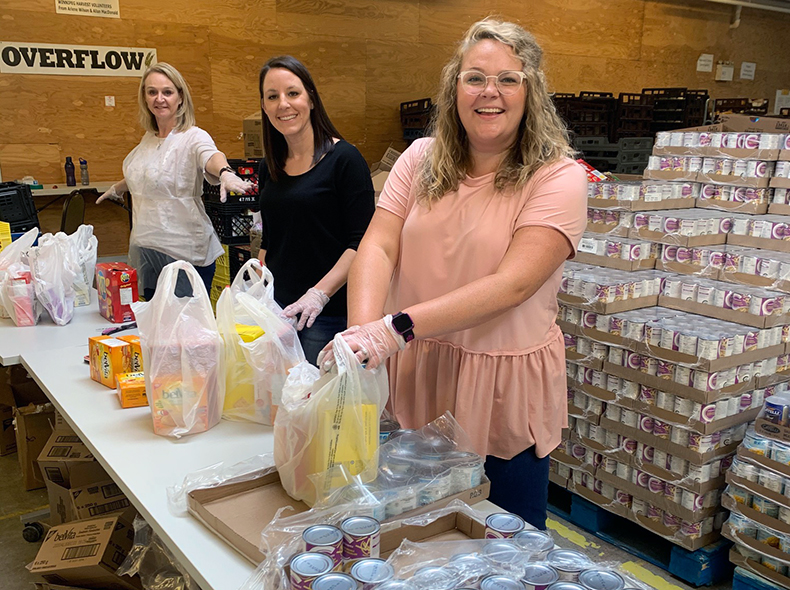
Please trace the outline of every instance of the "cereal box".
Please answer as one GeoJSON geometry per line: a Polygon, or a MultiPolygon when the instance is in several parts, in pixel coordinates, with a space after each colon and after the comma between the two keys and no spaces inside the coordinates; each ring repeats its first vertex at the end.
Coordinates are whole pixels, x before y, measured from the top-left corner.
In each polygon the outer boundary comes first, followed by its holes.
{"type": "Polygon", "coordinates": [[[140,338],[138,335],[124,335],[117,338],[130,344],[128,351],[130,359],[130,372],[141,372],[144,370],[142,353],[141,349],[140,338]]]}
{"type": "Polygon", "coordinates": [[[90,373],[92,379],[110,388],[115,388],[116,375],[130,372],[130,366],[129,343],[110,336],[99,336],[89,338],[90,373]]]}
{"type": "Polygon", "coordinates": [[[143,407],[148,405],[145,387],[144,372],[129,372],[116,375],[116,388],[122,408],[143,407]]]}
{"type": "Polygon", "coordinates": [[[98,263],[96,267],[96,285],[98,296],[100,314],[111,322],[118,323],[133,321],[134,317],[130,304],[138,300],[138,287],[136,269],[122,263],[98,263]]]}

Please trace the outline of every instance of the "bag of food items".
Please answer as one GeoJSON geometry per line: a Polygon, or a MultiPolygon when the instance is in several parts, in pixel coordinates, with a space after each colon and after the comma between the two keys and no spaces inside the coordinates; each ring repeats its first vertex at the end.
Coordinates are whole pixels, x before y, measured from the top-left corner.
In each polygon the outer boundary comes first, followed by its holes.
{"type": "Polygon", "coordinates": [[[207,431],[219,422],[224,401],[225,387],[223,343],[213,314],[209,297],[202,280],[192,265],[183,261],[176,261],[165,266],[159,277],[155,294],[150,302],[133,302],[132,306],[140,332],[147,396],[152,412],[154,432],[161,435],[177,437],[207,431]],[[176,297],[175,292],[179,271],[183,271],[191,284],[193,293],[192,297],[176,297]]]}

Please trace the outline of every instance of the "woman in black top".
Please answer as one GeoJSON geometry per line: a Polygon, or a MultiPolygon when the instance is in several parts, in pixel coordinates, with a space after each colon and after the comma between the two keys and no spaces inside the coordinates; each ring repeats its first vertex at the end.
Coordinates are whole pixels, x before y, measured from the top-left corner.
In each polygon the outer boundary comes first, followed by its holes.
{"type": "Polygon", "coordinates": [[[347,316],[345,283],[357,248],[374,212],[374,192],[368,166],[356,147],[344,141],[328,117],[311,76],[303,64],[291,56],[271,58],[261,69],[259,81],[261,99],[265,161],[261,162],[259,173],[260,208],[263,225],[260,259],[272,272],[275,278],[275,299],[283,306],[286,317],[298,317],[297,327],[307,360],[315,364],[318,353],[337,333],[346,329],[347,316]]]}

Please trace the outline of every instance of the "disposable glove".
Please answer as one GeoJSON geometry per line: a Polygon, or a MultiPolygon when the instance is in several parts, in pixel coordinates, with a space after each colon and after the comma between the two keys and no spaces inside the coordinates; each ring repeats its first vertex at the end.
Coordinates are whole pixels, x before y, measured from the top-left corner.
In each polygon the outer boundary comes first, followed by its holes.
{"type": "Polygon", "coordinates": [[[116,190],[116,186],[114,184],[96,200],[96,204],[101,204],[105,199],[110,199],[117,202],[122,203],[124,202],[123,193],[119,194],[116,190]]]}
{"type": "MultiPolygon", "coordinates": [[[[373,369],[379,366],[388,358],[406,346],[405,338],[396,332],[392,325],[392,316],[388,315],[381,319],[359,326],[353,326],[342,332],[341,336],[355,354],[360,363],[364,363],[367,369],[373,369]]],[[[333,342],[331,341],[322,350],[317,359],[318,365],[323,371],[328,371],[334,363],[333,342]]]]}
{"type": "Polygon", "coordinates": [[[288,318],[292,318],[300,313],[300,318],[296,326],[297,330],[301,331],[305,326],[309,328],[312,326],[316,319],[330,299],[324,292],[315,288],[310,288],[299,300],[289,305],[283,310],[283,314],[288,318]]]}
{"type": "Polygon", "coordinates": [[[245,194],[254,185],[249,181],[243,180],[232,172],[225,170],[220,175],[220,200],[222,203],[226,202],[229,193],[245,194]]]}

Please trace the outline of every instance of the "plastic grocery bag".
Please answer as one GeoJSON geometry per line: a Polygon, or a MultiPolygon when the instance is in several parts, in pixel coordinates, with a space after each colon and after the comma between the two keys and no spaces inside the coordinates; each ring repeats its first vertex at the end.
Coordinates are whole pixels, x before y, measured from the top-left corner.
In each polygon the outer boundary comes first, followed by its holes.
{"type": "Polygon", "coordinates": [[[28,252],[28,258],[37,300],[42,304],[54,322],[58,325],[67,325],[73,317],[75,295],[73,286],[75,278],[74,269],[76,265],[68,237],[62,231],[54,235],[45,233],[39,240],[39,245],[30,248],[28,252]]]}
{"type": "Polygon", "coordinates": [[[84,306],[90,304],[91,289],[93,282],[96,262],[97,258],[98,240],[93,234],[93,225],[82,224],[74,233],[69,236],[69,242],[72,248],[73,259],[76,264],[75,271],[75,278],[73,286],[75,293],[75,306],[84,306]]]}
{"type": "Polygon", "coordinates": [[[223,345],[212,310],[208,294],[202,280],[192,265],[183,261],[176,261],[165,266],[160,275],[154,297],[148,302],[133,302],[132,306],[140,333],[147,395],[152,412],[154,432],[160,435],[178,437],[208,430],[219,423],[225,392],[223,345]],[[179,270],[183,270],[192,286],[193,297],[176,297],[175,291],[179,270]]]}
{"type": "Polygon", "coordinates": [[[371,482],[377,475],[377,453],[379,442],[379,418],[388,398],[388,382],[386,370],[383,366],[373,370],[364,369],[341,336],[335,335],[333,350],[336,364],[333,371],[317,378],[318,370],[305,361],[292,369],[283,391],[282,402],[274,424],[274,456],[284,489],[294,498],[311,505],[327,496],[333,489],[345,485],[347,480],[340,472],[359,476],[363,482],[371,482]]]}
{"type": "Polygon", "coordinates": [[[6,313],[5,317],[10,317],[14,322],[16,326],[33,326],[37,324],[41,309],[36,299],[32,276],[29,267],[21,261],[12,265],[2,272],[4,278],[0,282],[0,305],[6,313]]]}
{"type": "MultiPolygon", "coordinates": [[[[224,289],[217,303],[217,321],[225,346],[226,393],[223,416],[228,419],[244,419],[267,425],[273,424],[276,409],[279,405],[282,391],[289,369],[306,359],[295,328],[278,314],[282,311],[272,298],[264,297],[258,299],[245,292],[239,292],[234,295],[232,287],[224,289]],[[274,309],[268,307],[269,302],[274,309]]],[[[266,289],[273,288],[273,280],[266,289]]]]}
{"type": "MultiPolygon", "coordinates": [[[[2,284],[8,272],[9,267],[22,262],[22,258],[33,245],[39,234],[39,228],[33,228],[4,248],[0,252],[0,284],[2,284]]],[[[0,317],[5,318],[11,317],[9,312],[5,310],[5,305],[0,298],[0,317]]],[[[16,271],[19,272],[19,266],[16,271]]],[[[25,260],[25,268],[27,264],[25,260]]],[[[25,269],[29,272],[29,268],[25,269]]]]}

